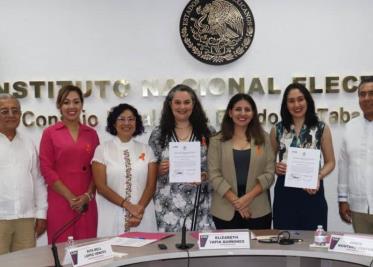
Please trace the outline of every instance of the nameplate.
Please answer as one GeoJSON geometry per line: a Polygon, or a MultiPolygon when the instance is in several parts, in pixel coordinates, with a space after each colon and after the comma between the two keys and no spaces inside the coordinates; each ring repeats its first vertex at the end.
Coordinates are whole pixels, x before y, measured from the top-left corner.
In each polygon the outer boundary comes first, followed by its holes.
{"type": "Polygon", "coordinates": [[[250,248],[250,241],[249,232],[215,232],[199,233],[198,244],[200,249],[227,249],[246,248],[250,248]]]}
{"type": "Polygon", "coordinates": [[[67,251],[71,258],[71,262],[73,265],[75,267],[81,266],[108,259],[113,257],[113,254],[111,246],[109,242],[107,241],[102,241],[104,242],[100,242],[82,246],[75,247],[67,250],[67,251]]]}
{"type": "Polygon", "coordinates": [[[346,253],[353,254],[368,256],[373,256],[373,238],[369,236],[361,235],[332,235],[330,240],[330,244],[328,249],[329,251],[346,253]]]}

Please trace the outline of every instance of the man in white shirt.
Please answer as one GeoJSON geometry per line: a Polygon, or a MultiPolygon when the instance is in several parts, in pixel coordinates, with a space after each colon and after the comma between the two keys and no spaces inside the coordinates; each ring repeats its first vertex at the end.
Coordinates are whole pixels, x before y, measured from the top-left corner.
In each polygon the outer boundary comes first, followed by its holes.
{"type": "Polygon", "coordinates": [[[342,143],[339,162],[339,179],[338,188],[339,212],[342,220],[348,223],[352,223],[355,233],[362,233],[373,234],[373,77],[367,77],[361,81],[358,90],[359,104],[364,116],[360,116],[350,121],[346,127],[342,143]]]}
{"type": "Polygon", "coordinates": [[[22,135],[16,130],[20,122],[21,113],[20,104],[16,98],[8,94],[0,94],[0,254],[6,253],[35,246],[37,236],[41,235],[45,231],[46,225],[47,195],[44,180],[39,173],[37,152],[33,143],[22,135]]]}

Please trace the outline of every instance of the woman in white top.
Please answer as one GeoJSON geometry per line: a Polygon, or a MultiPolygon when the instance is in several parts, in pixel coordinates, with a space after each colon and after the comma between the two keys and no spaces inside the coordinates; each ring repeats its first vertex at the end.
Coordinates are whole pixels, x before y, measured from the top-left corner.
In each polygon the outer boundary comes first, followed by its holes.
{"type": "Polygon", "coordinates": [[[106,130],[111,134],[115,136],[115,138],[100,145],[96,149],[94,157],[92,161],[92,169],[95,182],[97,188],[98,222],[97,237],[117,235],[129,231],[157,231],[155,216],[154,206],[152,198],[155,191],[157,167],[155,157],[149,146],[133,139],[134,136],[141,134],[144,130],[141,117],[136,109],[130,105],[126,104],[121,104],[111,109],[107,119],[107,125],[106,130]]]}

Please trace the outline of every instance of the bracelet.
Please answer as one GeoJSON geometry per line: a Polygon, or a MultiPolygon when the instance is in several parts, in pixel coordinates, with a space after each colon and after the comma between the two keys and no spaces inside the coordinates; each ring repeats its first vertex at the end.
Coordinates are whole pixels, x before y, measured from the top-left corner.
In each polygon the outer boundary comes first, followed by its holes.
{"type": "Polygon", "coordinates": [[[91,193],[90,195],[88,192],[85,192],[84,195],[86,195],[88,198],[90,202],[92,199],[91,193]]]}
{"type": "Polygon", "coordinates": [[[126,199],[123,199],[120,204],[120,207],[124,208],[123,207],[124,202],[125,204],[126,199]]]}

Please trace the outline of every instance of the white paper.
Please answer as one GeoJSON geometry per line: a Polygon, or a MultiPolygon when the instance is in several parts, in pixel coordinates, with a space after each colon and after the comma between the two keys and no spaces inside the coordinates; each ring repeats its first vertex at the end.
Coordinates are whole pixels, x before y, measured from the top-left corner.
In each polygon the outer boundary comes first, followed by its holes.
{"type": "Polygon", "coordinates": [[[169,179],[170,183],[194,183],[201,182],[201,154],[200,142],[169,142],[169,179]]]}
{"type": "Polygon", "coordinates": [[[110,244],[113,245],[118,246],[137,247],[141,247],[154,242],[157,240],[153,239],[148,239],[130,238],[120,237],[116,237],[111,239],[110,240],[110,244]]]}
{"type": "Polygon", "coordinates": [[[314,149],[310,149],[290,147],[288,152],[287,167],[285,179],[285,186],[288,187],[315,189],[317,188],[318,180],[319,169],[320,159],[320,150],[314,149]]]}

